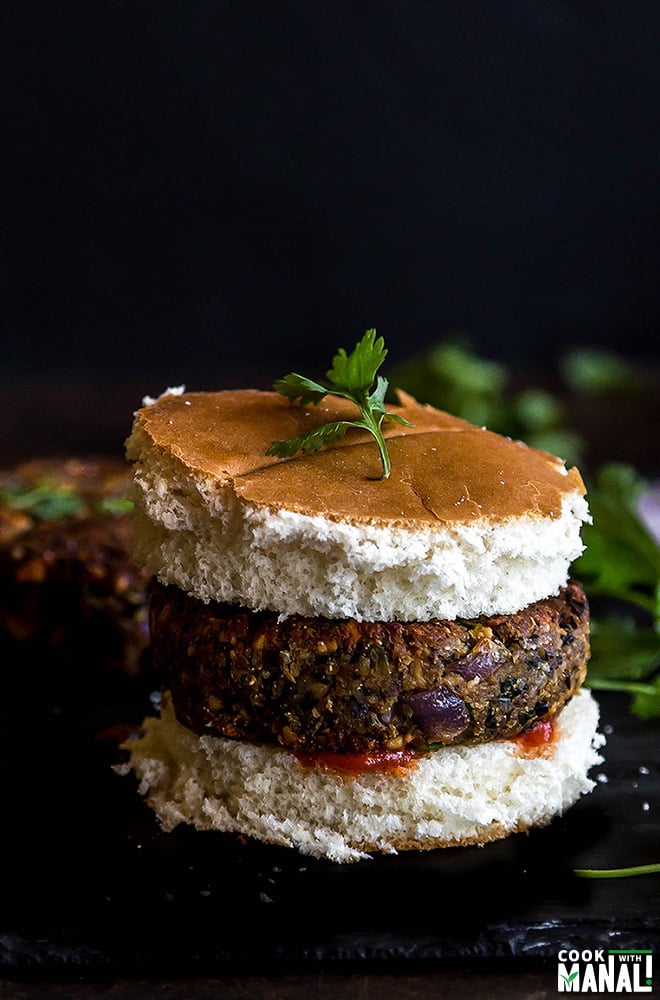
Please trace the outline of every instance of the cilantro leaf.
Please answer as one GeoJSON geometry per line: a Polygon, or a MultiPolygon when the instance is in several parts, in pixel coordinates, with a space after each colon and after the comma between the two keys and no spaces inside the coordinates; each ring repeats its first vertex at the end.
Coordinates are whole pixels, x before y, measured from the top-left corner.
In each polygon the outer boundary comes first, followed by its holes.
{"type": "Polygon", "coordinates": [[[601,468],[588,494],[594,524],[584,526],[583,534],[586,550],[574,564],[574,575],[580,579],[591,600],[596,602],[591,623],[591,655],[586,685],[594,689],[626,692],[631,696],[630,711],[640,718],[660,717],[660,547],[639,516],[639,501],[646,484],[632,467],[613,462],[601,468]],[[624,613],[609,613],[602,617],[596,610],[598,602],[603,600],[628,610],[624,613]]]}
{"type": "Polygon", "coordinates": [[[69,517],[76,517],[87,515],[92,511],[104,514],[120,516],[131,512],[134,507],[133,501],[126,495],[108,496],[95,500],[76,491],[75,486],[52,482],[45,479],[33,484],[11,482],[0,485],[0,505],[12,510],[25,512],[37,521],[51,521],[69,517]]]}
{"type": "Polygon", "coordinates": [[[585,684],[595,690],[607,690],[624,692],[631,696],[630,710],[639,718],[652,718],[660,716],[660,635],[654,628],[642,626],[629,617],[610,616],[603,619],[593,618],[591,625],[591,659],[585,684]]]}
{"type": "Polygon", "coordinates": [[[375,329],[368,329],[350,353],[341,347],[333,358],[331,368],[326,372],[327,384],[318,382],[296,373],[290,373],[274,383],[274,389],[293,403],[318,405],[327,394],[347,399],[357,406],[361,418],[353,421],[345,420],[322,425],[301,436],[272,442],[265,454],[288,458],[300,452],[317,451],[325,444],[342,439],[350,427],[363,429],[372,434],[378,447],[382,468],[382,479],[390,476],[391,464],[382,430],[382,421],[387,420],[406,426],[413,426],[406,419],[387,410],[385,400],[389,384],[388,380],[377,373],[387,354],[382,337],[377,337],[375,329]]]}
{"type": "Polygon", "coordinates": [[[653,628],[641,625],[628,615],[610,615],[604,618],[596,617],[591,624],[591,653],[590,678],[605,682],[611,680],[626,681],[641,681],[647,679],[660,665],[660,634],[653,628]]]}
{"type": "Polygon", "coordinates": [[[350,426],[355,426],[349,421],[340,421],[325,424],[306,434],[299,437],[274,441],[267,450],[266,455],[278,455],[282,457],[292,457],[299,452],[317,451],[325,444],[342,439],[350,426]]]}
{"type": "Polygon", "coordinates": [[[326,374],[335,391],[339,390],[342,395],[355,395],[368,393],[373,383],[376,373],[383,363],[387,354],[382,336],[377,338],[375,329],[369,329],[349,356],[344,348],[340,348],[334,357],[332,367],[326,374]]]}
{"type": "Polygon", "coordinates": [[[99,512],[104,514],[121,515],[132,512],[134,508],[134,502],[129,498],[125,496],[119,497],[105,497],[100,500],[98,504],[98,508],[99,512]]]}
{"type": "Polygon", "coordinates": [[[574,570],[592,596],[605,596],[630,602],[647,611],[654,617],[656,624],[660,624],[660,547],[641,520],[637,511],[637,504],[645,484],[632,467],[612,462],[599,470],[595,484],[588,489],[589,504],[594,523],[583,528],[583,538],[586,549],[576,562],[574,570]]]}
{"type": "Polygon", "coordinates": [[[316,382],[296,373],[291,373],[273,384],[276,391],[285,396],[292,402],[300,401],[304,405],[308,403],[318,404],[328,392],[327,388],[316,382]]]}
{"type": "Polygon", "coordinates": [[[563,380],[574,392],[587,396],[594,396],[609,392],[619,392],[637,388],[642,380],[641,373],[631,362],[614,352],[598,348],[580,347],[568,351],[559,361],[563,380]]]}
{"type": "Polygon", "coordinates": [[[0,504],[17,511],[23,511],[38,520],[53,520],[80,514],[84,509],[84,503],[81,497],[69,488],[52,485],[46,482],[41,482],[34,486],[28,487],[13,484],[0,488],[0,504]]]}

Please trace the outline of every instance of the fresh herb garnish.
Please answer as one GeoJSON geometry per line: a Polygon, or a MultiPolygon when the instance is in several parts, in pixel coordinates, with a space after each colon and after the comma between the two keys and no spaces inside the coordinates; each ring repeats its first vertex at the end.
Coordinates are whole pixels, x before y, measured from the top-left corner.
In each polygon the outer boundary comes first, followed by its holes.
{"type": "Polygon", "coordinates": [[[54,486],[44,482],[28,488],[12,484],[0,488],[0,504],[13,510],[25,512],[37,520],[52,520],[80,514],[83,510],[85,505],[81,497],[69,488],[54,486]]]}
{"type": "Polygon", "coordinates": [[[603,596],[624,601],[637,606],[651,615],[656,626],[660,626],[660,548],[638,514],[638,502],[647,484],[630,465],[610,463],[599,470],[594,483],[589,485],[588,496],[593,523],[583,528],[583,540],[587,549],[574,565],[575,572],[589,589],[590,596],[603,596]]]}
{"type": "Polygon", "coordinates": [[[641,370],[625,358],[607,349],[598,348],[576,347],[565,354],[560,360],[559,365],[563,381],[574,392],[587,396],[595,396],[606,393],[634,390],[644,381],[641,370]]]}
{"type": "Polygon", "coordinates": [[[654,863],[650,864],[625,867],[614,869],[574,869],[574,874],[579,877],[594,879],[606,879],[626,877],[648,874],[660,874],[660,863],[654,863]]]}
{"type": "Polygon", "coordinates": [[[660,636],[654,628],[641,625],[631,617],[611,615],[603,618],[593,616],[591,626],[591,657],[586,685],[596,690],[621,691],[631,696],[630,710],[639,718],[652,718],[660,716],[660,636]]]}
{"type": "Polygon", "coordinates": [[[23,512],[38,521],[57,520],[68,517],[77,517],[94,507],[100,514],[121,515],[131,512],[134,506],[133,501],[124,496],[104,497],[97,501],[92,501],[79,493],[71,486],[61,485],[42,480],[34,485],[11,483],[0,486],[0,507],[5,507],[11,510],[23,512]]]}
{"type": "Polygon", "coordinates": [[[326,372],[327,384],[315,381],[293,372],[274,383],[274,389],[294,403],[318,405],[328,394],[347,399],[358,407],[362,419],[336,421],[322,425],[299,437],[274,441],[265,454],[289,458],[300,452],[316,451],[326,444],[342,439],[349,428],[360,428],[372,434],[378,446],[382,467],[382,478],[389,478],[391,463],[382,430],[383,420],[388,420],[407,426],[412,426],[408,420],[385,409],[385,399],[389,385],[388,380],[377,373],[387,354],[382,336],[377,338],[375,329],[369,329],[349,355],[342,347],[333,358],[332,368],[326,372]]]}
{"type": "Polygon", "coordinates": [[[638,515],[638,502],[646,484],[631,466],[611,463],[601,468],[588,494],[594,524],[584,526],[583,539],[587,549],[574,564],[573,573],[582,582],[593,605],[591,636],[592,652],[586,684],[595,689],[627,692],[632,697],[631,710],[638,718],[660,717],[660,547],[638,515]],[[616,607],[616,612],[600,613],[597,609],[599,603],[616,607]]]}
{"type": "Polygon", "coordinates": [[[134,502],[126,497],[106,497],[99,500],[98,508],[101,513],[120,515],[130,513],[134,508],[134,502]]]}

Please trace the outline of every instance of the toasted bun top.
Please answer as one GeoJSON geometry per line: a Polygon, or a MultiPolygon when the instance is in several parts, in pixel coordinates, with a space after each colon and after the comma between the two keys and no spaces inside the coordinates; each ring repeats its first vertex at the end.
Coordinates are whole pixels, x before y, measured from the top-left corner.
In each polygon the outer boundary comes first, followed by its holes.
{"type": "Polygon", "coordinates": [[[357,418],[356,406],[347,401],[328,397],[318,406],[293,405],[277,393],[247,389],[215,392],[166,393],[136,413],[134,430],[143,431],[153,448],[183,463],[193,475],[215,480],[219,487],[231,485],[237,497],[252,505],[359,524],[404,525],[409,528],[486,518],[491,522],[520,516],[559,517],[568,494],[584,496],[585,488],[577,468],[567,472],[561,459],[417,402],[404,392],[399,392],[400,404],[389,408],[414,424],[409,428],[387,420],[382,424],[392,462],[391,478],[382,481],[377,445],[368,433],[352,427],[341,441],[325,446],[321,451],[300,454],[288,459],[265,455],[273,440],[297,437],[326,422],[357,418]]]}
{"type": "Polygon", "coordinates": [[[273,441],[298,436],[324,422],[355,417],[356,408],[346,401],[329,399],[317,407],[294,406],[278,394],[253,390],[195,393],[171,390],[136,413],[126,455],[134,465],[135,557],[165,584],[173,584],[202,600],[227,601],[258,610],[366,620],[424,620],[512,612],[555,592],[566,583],[570,564],[581,552],[580,526],[589,517],[582,480],[576,470],[567,471],[559,459],[470,424],[400,394],[400,404],[392,409],[415,425],[409,428],[390,421],[384,425],[392,466],[391,478],[382,481],[379,452],[371,435],[351,427],[343,440],[317,451],[285,459],[265,455],[273,441]]]}

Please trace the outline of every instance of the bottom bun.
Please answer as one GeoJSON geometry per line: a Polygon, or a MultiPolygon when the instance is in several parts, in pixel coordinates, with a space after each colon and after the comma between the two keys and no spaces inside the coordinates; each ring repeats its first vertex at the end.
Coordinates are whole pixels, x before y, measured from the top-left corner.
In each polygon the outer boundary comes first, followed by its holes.
{"type": "Polygon", "coordinates": [[[366,773],[348,777],[320,767],[304,767],[292,753],[276,745],[260,745],[209,736],[199,737],[178,723],[167,698],[163,700],[160,718],[146,718],[142,735],[124,745],[130,756],[117,770],[120,774],[134,773],[139,782],[139,794],[146,796],[165,832],[184,822],[198,829],[242,834],[258,840],[299,849],[304,854],[339,862],[358,861],[373,852],[392,852],[484,843],[549,823],[595,786],[587,771],[603,759],[597,751],[606,741],[598,731],[599,707],[589,691],[583,689],[568,703],[557,720],[555,739],[534,756],[526,755],[515,741],[505,740],[469,747],[447,747],[421,757],[416,765],[396,774],[366,773]]]}

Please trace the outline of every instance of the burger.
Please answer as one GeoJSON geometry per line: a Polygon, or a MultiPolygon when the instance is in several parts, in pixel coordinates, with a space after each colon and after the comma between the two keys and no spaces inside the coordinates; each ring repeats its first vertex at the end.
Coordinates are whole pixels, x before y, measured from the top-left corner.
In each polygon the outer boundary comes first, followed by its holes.
{"type": "Polygon", "coordinates": [[[130,559],[131,518],[126,494],[131,484],[129,469],[121,456],[80,455],[36,458],[0,471],[0,657],[4,662],[26,664],[26,670],[11,670],[12,679],[20,683],[78,681],[91,678],[90,659],[98,668],[132,676],[142,675],[147,644],[147,573],[130,559]]]}
{"type": "Polygon", "coordinates": [[[290,847],[312,856],[343,863],[383,853],[479,844],[547,824],[595,786],[588,773],[599,760],[598,706],[584,683],[589,655],[589,606],[581,585],[570,577],[570,565],[583,549],[579,532],[590,516],[580,473],[556,457],[419,402],[399,390],[396,404],[385,408],[386,381],[354,361],[364,339],[351,355],[340,354],[372,393],[342,392],[351,370],[335,363],[329,384],[295,382],[271,392],[251,389],[199,392],[169,389],[137,410],[126,448],[134,479],[134,558],[151,573],[150,614],[151,657],[163,684],[159,715],[147,715],[119,770],[132,775],[165,832],[182,823],[290,847]],[[354,421],[356,400],[363,417],[354,421]]]}

